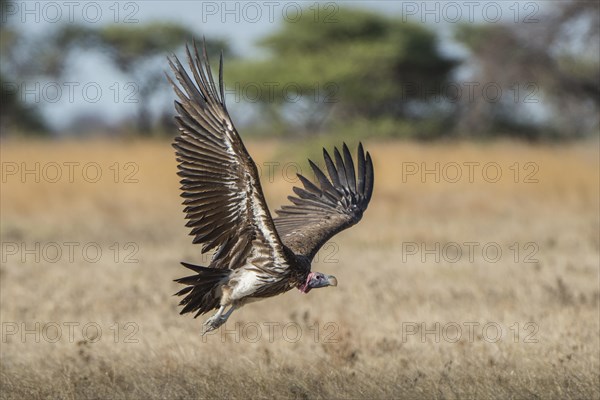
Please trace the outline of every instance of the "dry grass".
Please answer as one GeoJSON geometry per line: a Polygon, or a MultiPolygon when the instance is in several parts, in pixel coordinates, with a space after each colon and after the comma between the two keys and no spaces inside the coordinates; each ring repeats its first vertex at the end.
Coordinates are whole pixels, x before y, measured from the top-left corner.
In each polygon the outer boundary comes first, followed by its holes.
{"type": "MultiPolygon", "coordinates": [[[[201,320],[178,316],[175,279],[185,273],[178,261],[203,262],[183,225],[173,153],[167,142],[95,142],[57,143],[33,142],[2,142],[3,169],[26,162],[29,169],[38,161],[41,169],[53,162],[98,162],[104,176],[96,183],[85,182],[77,166],[72,184],[65,177],[56,183],[8,176],[2,184],[1,210],[3,251],[0,272],[2,338],[1,347],[1,398],[366,398],[535,398],[588,399],[600,397],[599,364],[599,171],[597,142],[561,147],[533,147],[516,143],[423,145],[408,143],[368,143],[376,168],[376,189],[371,206],[359,226],[337,236],[314,268],[338,276],[340,286],[303,295],[296,291],[245,307],[233,315],[223,331],[203,339],[199,336],[201,320]],[[425,184],[416,176],[402,178],[403,162],[425,163],[428,168],[453,162],[497,162],[504,174],[497,183],[489,183],[476,173],[473,183],[436,181],[429,175],[425,184]],[[450,252],[437,263],[433,256],[403,255],[403,246],[410,242],[422,247],[467,242],[481,243],[472,262],[465,253],[456,263],[448,262],[450,252]],[[517,161],[522,169],[528,161],[538,165],[537,183],[514,183],[511,167],[517,161]],[[138,165],[137,183],[114,183],[112,165],[117,161],[123,173],[125,162],[138,165]],[[492,262],[481,255],[481,245],[496,242],[504,251],[499,261],[492,262]],[[98,262],[88,262],[80,251],[85,243],[93,243],[104,251],[98,262]],[[539,247],[531,262],[525,262],[527,242],[539,247]],[[124,257],[136,247],[122,248],[130,242],[140,250],[132,257],[137,263],[124,263],[124,257]],[[502,329],[503,336],[495,342],[495,330],[482,331],[485,323],[502,329]],[[53,263],[52,242],[58,243],[64,253],[53,263]],[[99,338],[92,327],[83,333],[83,325],[92,322],[103,330],[99,338]],[[65,242],[79,242],[70,261],[65,242]],[[509,247],[516,242],[521,248],[517,261],[509,247]],[[40,243],[40,262],[35,261],[35,243],[40,243]],[[57,327],[61,327],[62,337],[52,344],[57,327]],[[111,244],[122,247],[117,259],[111,244]],[[68,323],[77,323],[70,338],[68,323]],[[457,324],[463,335],[455,342],[457,324]],[[467,326],[474,326],[471,338],[467,326]]],[[[251,142],[248,147],[260,166],[267,161],[302,161],[292,158],[298,144],[251,142]]],[[[276,169],[275,183],[263,183],[271,208],[280,205],[292,187],[276,169]]]]}

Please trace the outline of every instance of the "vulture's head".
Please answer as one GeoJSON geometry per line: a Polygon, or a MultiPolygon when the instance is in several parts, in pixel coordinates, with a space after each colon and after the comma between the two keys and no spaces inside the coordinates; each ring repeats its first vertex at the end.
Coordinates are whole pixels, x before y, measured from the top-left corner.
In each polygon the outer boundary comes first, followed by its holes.
{"type": "Polygon", "coordinates": [[[306,281],[297,288],[303,293],[308,293],[311,289],[316,288],[320,288],[330,286],[337,286],[337,280],[334,276],[330,275],[326,275],[320,272],[310,272],[307,277],[306,281]]]}

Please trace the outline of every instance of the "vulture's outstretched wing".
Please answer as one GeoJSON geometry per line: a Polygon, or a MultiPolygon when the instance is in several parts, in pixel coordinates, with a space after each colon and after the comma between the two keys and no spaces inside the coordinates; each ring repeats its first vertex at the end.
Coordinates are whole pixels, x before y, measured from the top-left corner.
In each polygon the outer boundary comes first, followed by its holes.
{"type": "Polygon", "coordinates": [[[243,266],[250,257],[262,260],[262,264],[268,268],[281,268],[284,261],[283,248],[264,199],[256,166],[247,151],[233,125],[224,102],[223,69],[222,54],[220,62],[218,91],[213,79],[205,46],[201,57],[194,43],[194,55],[186,45],[187,57],[194,81],[190,77],[176,56],[168,61],[182,89],[168,77],[179,99],[174,103],[178,114],[175,118],[180,131],[173,144],[176,152],[181,180],[187,222],[186,226],[192,228],[193,242],[203,244],[202,253],[216,248],[209,268],[234,269],[243,266]]]}
{"type": "Polygon", "coordinates": [[[374,181],[372,159],[367,151],[366,156],[361,143],[358,148],[357,172],[347,146],[343,144],[343,157],[336,147],[334,151],[335,165],[325,148],[323,151],[325,162],[330,179],[309,159],[310,166],[313,170],[318,182],[318,186],[298,174],[304,188],[293,187],[293,191],[297,196],[288,196],[293,205],[286,205],[275,212],[279,215],[274,221],[282,241],[288,247],[295,253],[304,255],[312,259],[322,245],[339,232],[359,222],[368,205],[372,194],[374,181]]]}

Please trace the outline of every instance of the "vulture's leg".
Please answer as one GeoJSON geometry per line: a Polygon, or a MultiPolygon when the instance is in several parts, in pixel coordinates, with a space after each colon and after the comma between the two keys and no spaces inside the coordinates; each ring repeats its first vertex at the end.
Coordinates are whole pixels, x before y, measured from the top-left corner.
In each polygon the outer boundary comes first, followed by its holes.
{"type": "Polygon", "coordinates": [[[223,323],[225,322],[237,307],[238,306],[232,305],[230,309],[223,315],[222,320],[223,318],[223,323]]]}
{"type": "Polygon", "coordinates": [[[202,335],[203,335],[211,331],[216,329],[226,322],[229,317],[232,313],[237,307],[232,305],[228,311],[223,315],[224,309],[225,311],[225,306],[221,306],[215,315],[210,318],[204,323],[203,328],[202,335]]]}

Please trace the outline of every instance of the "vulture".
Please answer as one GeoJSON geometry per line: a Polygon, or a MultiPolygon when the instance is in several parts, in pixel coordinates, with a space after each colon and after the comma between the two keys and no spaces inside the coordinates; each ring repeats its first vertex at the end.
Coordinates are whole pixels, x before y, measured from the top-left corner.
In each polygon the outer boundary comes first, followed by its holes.
{"type": "Polygon", "coordinates": [[[175,121],[179,131],[173,142],[177,159],[185,214],[194,242],[202,244],[202,253],[213,251],[209,265],[202,266],[181,262],[194,273],[175,281],[186,286],[174,295],[183,296],[181,314],[195,313],[195,317],[217,309],[216,313],[203,324],[202,335],[223,325],[233,311],[247,303],[281,294],[295,287],[304,294],[313,289],[338,285],[334,276],[311,270],[311,262],[320,247],[337,233],[359,222],[370,201],[374,183],[373,164],[369,153],[359,144],[355,163],[345,143],[340,151],[335,147],[332,157],[324,148],[323,153],[327,174],[309,159],[309,163],[315,176],[314,182],[299,174],[298,178],[303,187],[293,187],[294,196],[287,197],[291,203],[276,211],[278,217],[272,218],[263,194],[257,168],[236,130],[225,105],[223,77],[223,53],[220,58],[218,88],[215,83],[204,43],[201,55],[195,42],[191,51],[186,44],[186,53],[191,75],[174,54],[167,59],[178,84],[171,77],[166,76],[177,96],[175,121]]]}

